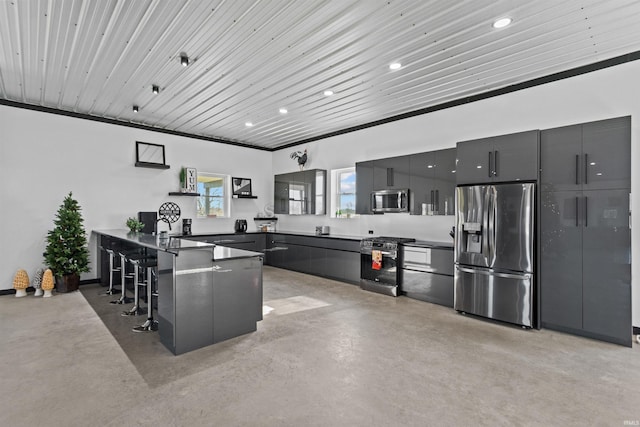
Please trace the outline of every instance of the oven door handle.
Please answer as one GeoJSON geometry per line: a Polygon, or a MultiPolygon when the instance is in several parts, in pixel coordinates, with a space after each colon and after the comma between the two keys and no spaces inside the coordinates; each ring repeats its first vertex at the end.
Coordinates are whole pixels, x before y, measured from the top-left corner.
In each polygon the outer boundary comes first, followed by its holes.
{"type": "MultiPolygon", "coordinates": [[[[395,259],[395,254],[390,252],[380,251],[383,256],[393,256],[395,259]]],[[[370,251],[365,251],[360,253],[367,255],[372,255],[372,252],[370,251]]]]}

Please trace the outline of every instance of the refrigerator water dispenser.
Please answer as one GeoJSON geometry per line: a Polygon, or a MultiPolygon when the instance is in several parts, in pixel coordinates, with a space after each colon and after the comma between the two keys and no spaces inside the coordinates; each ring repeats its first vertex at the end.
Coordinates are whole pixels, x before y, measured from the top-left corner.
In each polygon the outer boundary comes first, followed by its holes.
{"type": "Polygon", "coordinates": [[[482,225],[479,223],[474,223],[468,222],[462,224],[462,228],[465,245],[465,251],[473,253],[482,253],[482,225]]]}

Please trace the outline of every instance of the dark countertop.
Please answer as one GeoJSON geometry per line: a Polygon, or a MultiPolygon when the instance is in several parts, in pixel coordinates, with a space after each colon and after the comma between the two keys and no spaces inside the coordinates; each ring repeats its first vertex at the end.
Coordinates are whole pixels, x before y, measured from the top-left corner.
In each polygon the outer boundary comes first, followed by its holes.
{"type": "Polygon", "coordinates": [[[166,241],[161,241],[160,236],[144,233],[132,233],[125,229],[112,229],[108,230],[92,230],[97,234],[115,238],[140,246],[179,255],[179,251],[190,250],[211,250],[213,254],[213,260],[220,261],[231,259],[247,258],[265,255],[261,253],[226,247],[208,243],[191,240],[179,235],[170,235],[166,241]]]}
{"type": "MultiPolygon", "coordinates": [[[[337,239],[355,241],[359,241],[367,237],[372,237],[376,235],[367,235],[363,236],[357,235],[344,235],[336,234],[318,235],[314,232],[288,231],[271,231],[267,232],[259,231],[248,231],[239,233],[233,232],[216,232],[191,234],[191,236],[185,236],[186,238],[191,237],[199,237],[221,235],[233,235],[256,234],[282,234],[298,236],[337,239]]],[[[412,246],[419,247],[453,249],[454,245],[453,238],[449,241],[440,241],[418,240],[415,242],[403,244],[406,246],[412,246]]]]}

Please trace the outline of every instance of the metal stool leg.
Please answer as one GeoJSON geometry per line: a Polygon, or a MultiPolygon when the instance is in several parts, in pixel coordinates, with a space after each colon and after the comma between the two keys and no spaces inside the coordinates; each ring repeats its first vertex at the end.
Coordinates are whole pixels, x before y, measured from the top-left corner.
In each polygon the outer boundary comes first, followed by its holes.
{"type": "Polygon", "coordinates": [[[126,277],[127,279],[126,270],[126,255],[120,252],[121,265],[120,263],[121,271],[121,297],[117,300],[111,301],[110,304],[123,304],[131,302],[131,299],[126,297],[126,277]]]}
{"type": "Polygon", "coordinates": [[[111,249],[105,249],[109,256],[109,286],[108,290],[99,295],[114,295],[118,290],[114,288],[113,284],[114,278],[114,272],[120,272],[121,268],[115,266],[115,252],[111,249]]]}
{"type": "Polygon", "coordinates": [[[129,310],[121,312],[123,316],[132,316],[142,314],[139,305],[139,286],[144,285],[144,281],[143,283],[140,282],[139,277],[140,269],[139,271],[140,261],[138,260],[129,260],[134,266],[134,306],[129,310]]]}
{"type": "Polygon", "coordinates": [[[132,330],[135,332],[144,332],[153,331],[157,330],[157,321],[154,320],[152,311],[153,303],[152,299],[154,294],[153,289],[153,285],[154,281],[152,277],[153,273],[153,269],[149,266],[147,269],[147,319],[142,325],[134,327],[132,330]]]}

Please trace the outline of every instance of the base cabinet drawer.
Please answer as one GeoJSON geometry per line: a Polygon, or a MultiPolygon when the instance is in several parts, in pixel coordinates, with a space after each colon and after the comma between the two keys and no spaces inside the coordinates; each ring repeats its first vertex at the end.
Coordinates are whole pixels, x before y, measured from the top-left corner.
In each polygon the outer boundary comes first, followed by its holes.
{"type": "Polygon", "coordinates": [[[411,298],[442,305],[453,308],[454,302],[454,276],[403,269],[403,282],[401,288],[404,295],[411,298]]]}

